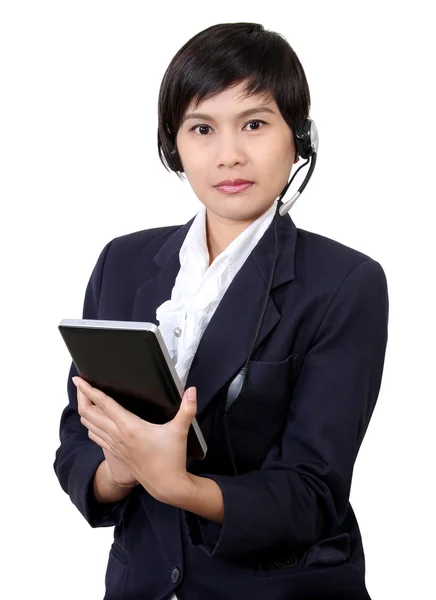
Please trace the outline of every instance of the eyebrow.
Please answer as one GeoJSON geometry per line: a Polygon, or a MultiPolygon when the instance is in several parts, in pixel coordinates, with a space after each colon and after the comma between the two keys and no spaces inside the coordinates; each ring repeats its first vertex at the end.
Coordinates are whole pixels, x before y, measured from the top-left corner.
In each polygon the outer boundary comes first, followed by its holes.
{"type": "MultiPolygon", "coordinates": [[[[259,106],[251,108],[243,111],[236,115],[237,119],[245,117],[262,112],[267,112],[272,114],[276,114],[274,110],[264,105],[259,106]]],[[[192,118],[199,118],[211,121],[214,121],[213,117],[204,113],[198,113],[192,112],[186,114],[182,120],[182,124],[186,120],[192,118]]]]}

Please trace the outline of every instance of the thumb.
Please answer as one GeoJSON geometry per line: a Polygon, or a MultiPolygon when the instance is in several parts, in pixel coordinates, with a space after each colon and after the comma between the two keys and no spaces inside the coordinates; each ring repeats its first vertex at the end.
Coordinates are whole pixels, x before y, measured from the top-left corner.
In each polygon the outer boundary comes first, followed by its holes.
{"type": "Polygon", "coordinates": [[[188,430],[196,414],[197,410],[197,402],[196,387],[189,387],[184,393],[180,407],[176,417],[188,430]]]}

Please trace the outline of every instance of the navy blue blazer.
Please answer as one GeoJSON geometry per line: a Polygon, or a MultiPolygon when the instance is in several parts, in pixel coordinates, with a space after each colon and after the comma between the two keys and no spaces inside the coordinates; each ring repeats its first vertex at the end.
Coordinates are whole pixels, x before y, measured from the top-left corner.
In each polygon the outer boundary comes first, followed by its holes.
{"type": "MultiPolygon", "coordinates": [[[[196,386],[198,394],[198,421],[209,447],[204,461],[188,461],[188,471],[214,479],[222,490],[225,510],[223,525],[215,524],[186,511],[159,502],[138,485],[122,503],[97,504],[92,491],[93,475],[104,456],[100,447],[90,440],[77,412],[76,388],[70,379],[78,373],[72,363],[68,378],[68,405],[63,409],[60,425],[60,443],[53,467],[62,487],[92,527],[115,526],[106,575],[106,600],[163,600],[175,592],[181,600],[294,600],[318,598],[369,599],[365,583],[365,560],[360,532],[349,498],[354,463],[379,394],[387,341],[388,319],[388,294],[385,274],[379,263],[362,253],[323,236],[297,228],[289,216],[278,218],[279,256],[264,320],[249,367],[246,390],[233,406],[228,421],[239,476],[234,476],[223,424],[223,410],[228,386],[245,363],[264,302],[274,256],[274,225],[273,221],[229,286],[202,336],[185,387],[196,386]]],[[[83,318],[156,322],[156,308],[170,297],[180,265],[178,253],[193,219],[183,225],[153,228],[117,237],[104,247],[93,270],[85,294],[83,318]]]]}

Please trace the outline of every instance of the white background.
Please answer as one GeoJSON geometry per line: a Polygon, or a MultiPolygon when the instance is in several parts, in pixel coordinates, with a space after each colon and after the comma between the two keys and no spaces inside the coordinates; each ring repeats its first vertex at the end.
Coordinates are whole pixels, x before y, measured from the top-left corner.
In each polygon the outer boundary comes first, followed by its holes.
{"type": "Polygon", "coordinates": [[[111,238],[137,230],[187,222],[201,206],[187,183],[168,173],[157,158],[157,95],[163,73],[176,51],[197,32],[219,22],[252,21],[283,34],[299,56],[307,75],[312,99],[311,115],[320,130],[319,159],[312,179],[291,213],[297,226],[335,239],[372,256],[383,265],[388,279],[390,299],[389,343],[379,400],[355,466],[351,500],[361,528],[367,564],[367,586],[373,600],[434,597],[434,443],[435,300],[434,157],[434,65],[436,53],[429,2],[209,2],[158,3],[79,0],[24,2],[13,0],[0,3],[0,48],[1,352],[1,432],[2,573],[0,595],[9,599],[35,597],[88,600],[103,597],[105,568],[113,529],[91,529],[60,487],[53,470],[60,415],[67,401],[66,386],[70,358],[56,327],[62,318],[80,318],[86,284],[100,251],[111,238]]]}

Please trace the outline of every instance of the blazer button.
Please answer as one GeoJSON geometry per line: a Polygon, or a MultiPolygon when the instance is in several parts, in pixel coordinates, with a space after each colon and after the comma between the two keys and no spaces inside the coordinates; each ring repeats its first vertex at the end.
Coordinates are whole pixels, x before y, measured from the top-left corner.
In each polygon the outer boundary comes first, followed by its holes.
{"type": "Polygon", "coordinates": [[[178,568],[174,568],[171,575],[173,583],[178,583],[181,577],[181,573],[179,569],[178,568]]]}

